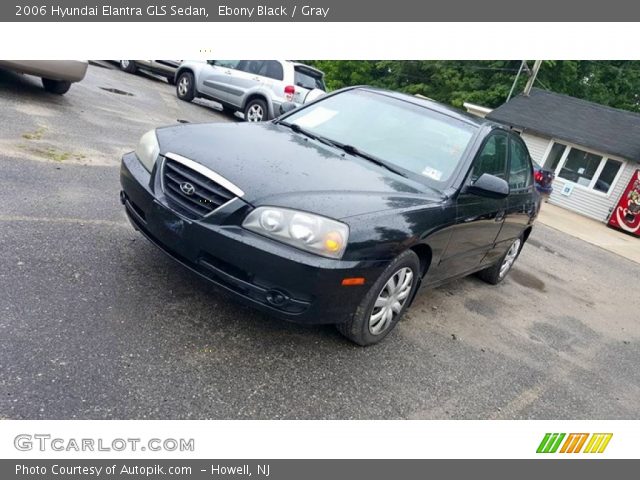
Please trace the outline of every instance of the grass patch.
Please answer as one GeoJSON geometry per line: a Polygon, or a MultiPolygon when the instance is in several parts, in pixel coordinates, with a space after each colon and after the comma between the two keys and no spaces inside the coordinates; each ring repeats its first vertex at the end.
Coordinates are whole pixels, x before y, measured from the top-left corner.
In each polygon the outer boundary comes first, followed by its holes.
{"type": "Polygon", "coordinates": [[[86,155],[67,151],[59,150],[54,147],[36,147],[23,144],[19,146],[24,150],[30,153],[51,161],[62,162],[72,159],[77,160],[82,160],[86,158],[86,155]]]}
{"type": "Polygon", "coordinates": [[[31,132],[27,132],[23,134],[22,135],[23,138],[29,140],[39,140],[43,137],[46,130],[44,127],[40,127],[35,130],[35,131],[31,132]]]}

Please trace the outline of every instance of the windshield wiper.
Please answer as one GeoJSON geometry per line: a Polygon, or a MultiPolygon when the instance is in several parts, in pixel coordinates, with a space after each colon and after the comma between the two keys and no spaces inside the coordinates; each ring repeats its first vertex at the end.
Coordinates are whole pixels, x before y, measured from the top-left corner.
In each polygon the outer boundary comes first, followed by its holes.
{"type": "Polygon", "coordinates": [[[295,132],[306,136],[312,139],[316,140],[329,146],[335,146],[332,141],[323,137],[313,133],[305,129],[298,124],[279,121],[278,124],[289,128],[295,132]]]}
{"type": "Polygon", "coordinates": [[[392,172],[403,177],[409,178],[407,174],[391,165],[387,162],[375,156],[360,150],[356,147],[352,145],[345,144],[335,141],[329,140],[333,145],[343,150],[347,153],[367,160],[392,172]]]}
{"type": "Polygon", "coordinates": [[[327,145],[336,147],[351,155],[358,156],[401,176],[406,178],[410,178],[405,173],[379,158],[360,150],[355,146],[346,144],[318,135],[307,130],[297,124],[279,121],[278,124],[289,128],[295,132],[304,135],[327,145]]]}

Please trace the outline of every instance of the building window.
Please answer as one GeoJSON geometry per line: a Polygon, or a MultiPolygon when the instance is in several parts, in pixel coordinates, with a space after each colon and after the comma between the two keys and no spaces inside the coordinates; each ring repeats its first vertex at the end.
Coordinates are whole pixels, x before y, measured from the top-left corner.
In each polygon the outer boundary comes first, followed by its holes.
{"type": "Polygon", "coordinates": [[[544,163],[547,168],[554,170],[557,177],[572,182],[585,188],[606,194],[610,192],[623,166],[623,162],[594,153],[559,143],[555,141],[548,153],[544,163]]]}
{"type": "Polygon", "coordinates": [[[586,187],[589,186],[602,160],[601,156],[595,155],[575,148],[571,148],[559,173],[559,177],[586,187]]]}

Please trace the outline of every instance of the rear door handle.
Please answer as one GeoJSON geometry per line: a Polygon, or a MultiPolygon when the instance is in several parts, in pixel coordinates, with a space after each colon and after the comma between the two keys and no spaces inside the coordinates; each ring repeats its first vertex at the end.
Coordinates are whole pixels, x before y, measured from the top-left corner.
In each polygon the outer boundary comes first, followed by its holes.
{"type": "Polygon", "coordinates": [[[231,71],[229,70],[225,70],[224,73],[228,75],[231,75],[231,71]]]}

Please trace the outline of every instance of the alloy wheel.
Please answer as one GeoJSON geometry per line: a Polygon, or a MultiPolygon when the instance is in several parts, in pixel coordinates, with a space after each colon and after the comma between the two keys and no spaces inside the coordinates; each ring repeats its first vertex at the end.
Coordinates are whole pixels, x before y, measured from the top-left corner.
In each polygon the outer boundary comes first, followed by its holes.
{"type": "Polygon", "coordinates": [[[186,96],[189,90],[189,80],[188,75],[185,75],[180,78],[180,80],[178,84],[178,92],[181,96],[186,96]]]}
{"type": "Polygon", "coordinates": [[[400,313],[408,298],[412,288],[414,275],[411,268],[404,267],[393,274],[389,279],[380,292],[374,304],[374,307],[369,320],[369,331],[374,335],[379,335],[388,329],[391,325],[395,317],[400,313]]]}
{"type": "Polygon", "coordinates": [[[518,255],[521,243],[520,239],[517,239],[511,246],[506,255],[500,268],[499,275],[500,279],[504,278],[513,265],[518,255]]]}
{"type": "Polygon", "coordinates": [[[120,60],[120,64],[122,69],[127,70],[125,69],[129,68],[130,61],[128,60],[120,60]]]}
{"type": "Polygon", "coordinates": [[[258,104],[254,104],[248,109],[247,114],[247,121],[252,122],[259,122],[263,120],[264,114],[263,108],[258,104]]]}

